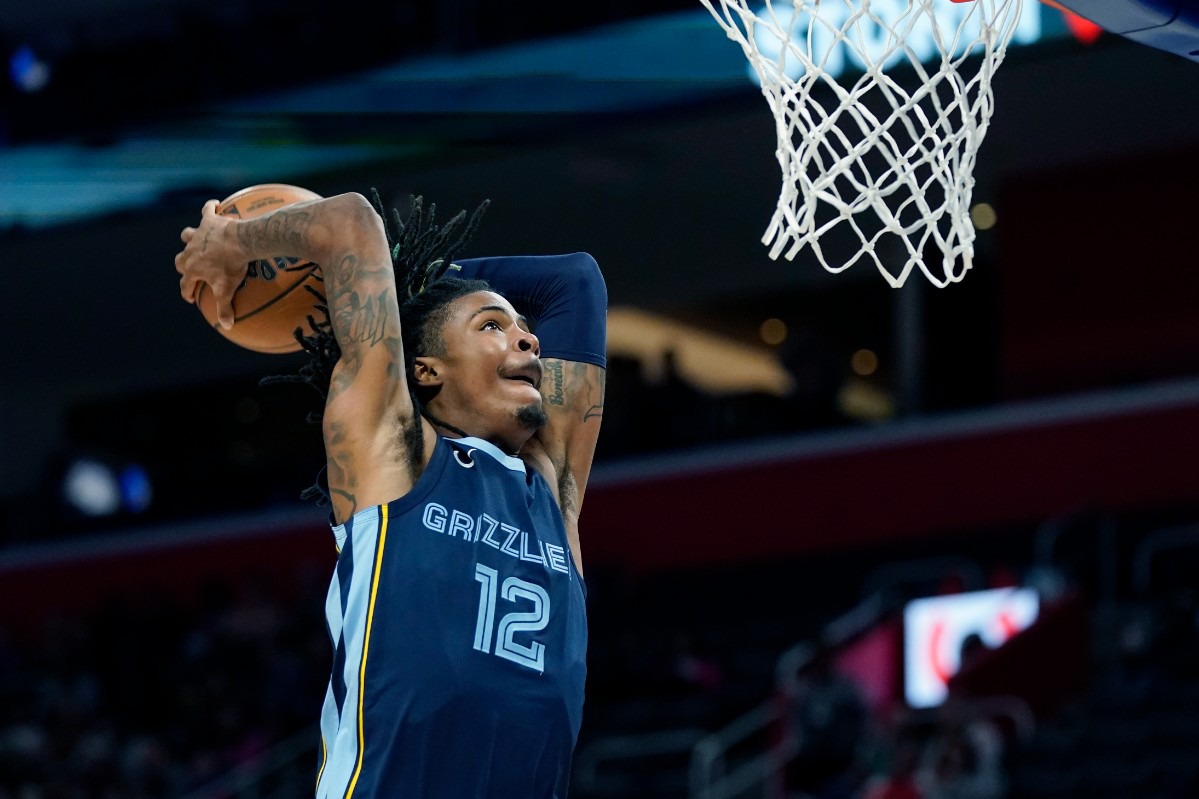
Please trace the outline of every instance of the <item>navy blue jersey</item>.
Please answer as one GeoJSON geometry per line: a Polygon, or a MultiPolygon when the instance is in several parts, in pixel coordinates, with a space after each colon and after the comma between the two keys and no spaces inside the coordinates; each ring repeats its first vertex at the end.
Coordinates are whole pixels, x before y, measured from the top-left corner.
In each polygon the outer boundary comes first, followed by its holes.
{"type": "Polygon", "coordinates": [[[567,794],[572,751],[580,728],[586,669],[586,621],[583,586],[573,562],[559,508],[542,476],[488,442],[475,438],[439,439],[427,468],[409,494],[388,504],[362,510],[334,531],[340,553],[325,608],[334,650],[334,665],[321,717],[322,759],[317,798],[449,799],[476,797],[562,798],[567,794]]]}

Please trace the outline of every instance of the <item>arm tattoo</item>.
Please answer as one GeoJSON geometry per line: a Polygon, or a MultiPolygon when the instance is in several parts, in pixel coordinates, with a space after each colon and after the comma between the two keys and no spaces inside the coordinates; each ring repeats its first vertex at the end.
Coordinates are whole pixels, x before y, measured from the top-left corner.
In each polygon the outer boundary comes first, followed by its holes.
{"type": "Polygon", "coordinates": [[[399,326],[388,321],[394,318],[398,324],[396,292],[390,263],[378,265],[365,263],[352,253],[346,253],[327,271],[325,284],[333,331],[341,350],[341,356],[331,381],[329,400],[349,388],[359,373],[366,350],[383,344],[391,358],[387,371],[393,378],[403,375],[399,326]]]}
{"type": "Polygon", "coordinates": [[[368,295],[364,298],[356,291],[351,291],[337,307],[334,325],[335,334],[342,347],[347,347],[352,344],[364,344],[371,348],[385,340],[387,333],[387,304],[393,302],[390,291],[385,290],[373,295],[368,295]]]}
{"type": "MultiPolygon", "coordinates": [[[[344,350],[360,344],[372,347],[387,340],[389,312],[395,304],[394,272],[389,258],[374,264],[371,258],[363,260],[361,253],[347,249],[322,264],[328,303],[335,337],[344,350]]],[[[314,238],[320,238],[320,231],[339,224],[365,228],[367,222],[374,223],[374,210],[365,207],[353,209],[356,216],[341,220],[322,216],[309,208],[281,209],[261,219],[247,220],[237,227],[237,234],[244,248],[249,252],[294,255],[310,252],[314,238]]]]}
{"type": "Polygon", "coordinates": [[[328,476],[330,492],[333,496],[335,509],[340,521],[345,521],[358,510],[356,495],[352,492],[356,486],[353,471],[346,463],[351,457],[351,453],[345,449],[345,432],[340,424],[333,422],[328,424],[325,434],[328,476]]]}
{"type": "Polygon", "coordinates": [[[312,216],[310,212],[302,209],[292,210],[283,209],[260,220],[247,220],[237,228],[238,237],[241,243],[247,250],[256,251],[263,249],[292,249],[287,255],[295,255],[304,249],[303,245],[312,216]]]}
{"type": "Polygon", "coordinates": [[[330,307],[332,311],[335,337],[343,348],[358,343],[374,346],[384,340],[387,334],[386,324],[389,306],[395,303],[393,287],[386,285],[374,293],[359,291],[359,281],[366,283],[372,275],[361,270],[358,258],[352,254],[346,254],[336,266],[329,270],[331,279],[327,281],[330,307]]]}
{"type": "Polygon", "coordinates": [[[582,417],[584,421],[594,418],[602,418],[604,406],[604,399],[606,392],[606,369],[598,369],[598,393],[589,395],[598,402],[589,406],[582,417]]]}
{"type": "Polygon", "coordinates": [[[587,364],[576,362],[570,362],[570,373],[566,380],[566,391],[570,398],[571,410],[581,421],[602,417],[606,376],[605,370],[594,368],[587,364]]]}
{"type": "Polygon", "coordinates": [[[555,359],[549,359],[545,364],[549,379],[549,391],[544,398],[548,404],[556,406],[564,405],[564,390],[563,361],[555,359]]]}
{"type": "Polygon", "coordinates": [[[562,411],[581,421],[602,417],[606,377],[606,371],[584,363],[554,359],[548,359],[543,362],[546,380],[543,384],[543,397],[545,404],[555,411],[562,411]]]}
{"type": "Polygon", "coordinates": [[[335,501],[339,499],[348,506],[345,510],[340,513],[338,521],[342,522],[346,521],[356,514],[358,510],[356,496],[342,489],[331,487],[330,494],[334,497],[335,501]]]}

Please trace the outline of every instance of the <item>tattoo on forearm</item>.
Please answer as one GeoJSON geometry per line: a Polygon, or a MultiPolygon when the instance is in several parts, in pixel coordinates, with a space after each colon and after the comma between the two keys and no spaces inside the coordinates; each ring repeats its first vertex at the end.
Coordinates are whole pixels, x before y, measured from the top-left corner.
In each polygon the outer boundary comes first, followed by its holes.
{"type": "Polygon", "coordinates": [[[275,255],[283,254],[290,255],[297,254],[305,249],[304,242],[312,216],[309,211],[296,209],[290,210],[283,209],[260,220],[250,220],[238,227],[237,231],[240,243],[248,250],[255,252],[264,250],[289,249],[293,251],[285,253],[271,253],[275,255]]]}

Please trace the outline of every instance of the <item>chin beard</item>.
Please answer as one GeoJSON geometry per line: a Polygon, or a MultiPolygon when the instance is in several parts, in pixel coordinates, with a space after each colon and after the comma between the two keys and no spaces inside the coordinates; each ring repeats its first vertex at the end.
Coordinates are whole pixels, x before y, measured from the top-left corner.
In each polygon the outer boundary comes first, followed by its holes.
{"type": "Polygon", "coordinates": [[[540,429],[548,422],[548,418],[541,404],[534,404],[520,408],[516,413],[516,417],[523,427],[530,431],[535,432],[540,429]]]}

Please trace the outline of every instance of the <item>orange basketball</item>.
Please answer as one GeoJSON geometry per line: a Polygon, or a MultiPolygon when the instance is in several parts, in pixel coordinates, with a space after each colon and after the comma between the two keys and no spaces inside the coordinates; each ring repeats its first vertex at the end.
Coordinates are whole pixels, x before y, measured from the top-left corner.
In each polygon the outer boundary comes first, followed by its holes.
{"type": "MultiPolygon", "coordinates": [[[[322,276],[318,265],[292,256],[280,255],[273,258],[251,262],[246,277],[233,296],[235,323],[231,329],[225,330],[218,323],[214,297],[206,284],[200,284],[195,303],[209,324],[223,336],[241,347],[264,353],[287,353],[301,350],[293,332],[300,327],[306,333],[312,332],[307,322],[308,315],[322,318],[315,306],[323,301],[304,288],[310,286],[324,297],[322,276]]],[[[320,198],[318,194],[300,187],[283,184],[261,184],[245,188],[224,199],[218,207],[218,214],[246,219],[257,217],[293,203],[320,198]]]]}

